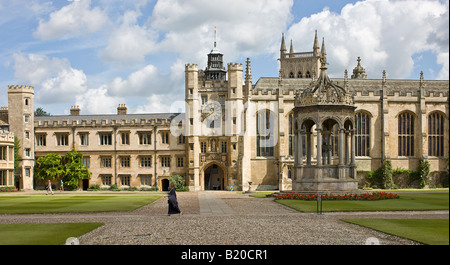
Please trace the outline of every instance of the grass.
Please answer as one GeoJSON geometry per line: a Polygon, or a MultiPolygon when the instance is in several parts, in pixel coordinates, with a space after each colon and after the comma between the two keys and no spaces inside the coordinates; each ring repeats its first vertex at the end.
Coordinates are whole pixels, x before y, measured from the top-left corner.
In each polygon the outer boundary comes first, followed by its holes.
{"type": "Polygon", "coordinates": [[[160,198],[162,195],[118,195],[88,196],[66,195],[62,196],[54,195],[34,196],[0,196],[0,214],[31,214],[54,213],[88,212],[130,211],[151,203],[160,198]]]}
{"type": "MultiPolygon", "coordinates": [[[[374,201],[322,201],[323,212],[352,211],[400,211],[423,210],[449,210],[449,192],[435,192],[431,193],[413,192],[412,193],[402,192],[399,199],[395,199],[374,201]]],[[[275,200],[279,203],[287,206],[299,211],[306,212],[315,212],[317,209],[317,205],[316,201],[288,200],[275,200]]]]}
{"type": "Polygon", "coordinates": [[[449,219],[341,219],[344,221],[366,227],[385,233],[409,239],[421,243],[429,245],[449,245],[449,219]]]}
{"type": "Polygon", "coordinates": [[[102,223],[48,223],[46,224],[0,224],[0,245],[59,245],[64,244],[69,237],[78,237],[103,225],[102,223]]]}

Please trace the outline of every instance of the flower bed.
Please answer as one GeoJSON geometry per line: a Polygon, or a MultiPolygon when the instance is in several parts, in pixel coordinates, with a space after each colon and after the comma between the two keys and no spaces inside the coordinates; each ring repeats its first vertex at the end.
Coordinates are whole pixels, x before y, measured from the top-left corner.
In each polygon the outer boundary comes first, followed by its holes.
{"type": "Polygon", "coordinates": [[[14,186],[3,186],[1,187],[0,188],[0,192],[15,192],[19,190],[14,186]]]}
{"type": "MultiPolygon", "coordinates": [[[[362,194],[350,193],[340,195],[332,194],[328,194],[322,195],[322,200],[366,200],[370,201],[377,200],[394,199],[398,199],[399,195],[391,193],[383,192],[374,192],[372,193],[366,193],[362,194]]],[[[317,194],[304,194],[286,193],[282,194],[276,195],[276,199],[289,199],[300,200],[313,201],[317,200],[317,194]]]]}

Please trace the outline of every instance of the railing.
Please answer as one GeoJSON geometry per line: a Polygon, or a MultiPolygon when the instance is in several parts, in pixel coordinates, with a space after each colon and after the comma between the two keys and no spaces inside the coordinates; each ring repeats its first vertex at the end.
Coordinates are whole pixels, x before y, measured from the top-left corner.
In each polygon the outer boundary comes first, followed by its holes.
{"type": "Polygon", "coordinates": [[[312,57],[314,56],[313,52],[303,52],[299,53],[287,53],[285,54],[285,58],[297,58],[312,57]]]}

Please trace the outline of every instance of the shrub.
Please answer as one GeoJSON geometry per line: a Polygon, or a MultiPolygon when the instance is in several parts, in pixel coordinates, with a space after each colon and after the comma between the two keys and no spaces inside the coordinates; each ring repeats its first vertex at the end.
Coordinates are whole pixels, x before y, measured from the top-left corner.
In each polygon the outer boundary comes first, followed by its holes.
{"type": "Polygon", "coordinates": [[[100,185],[96,184],[91,185],[88,189],[88,191],[95,191],[100,190],[100,185]]]}
{"type": "Polygon", "coordinates": [[[0,192],[15,192],[19,190],[14,186],[3,186],[1,187],[0,188],[0,192]]]}
{"type": "MultiPolygon", "coordinates": [[[[372,193],[363,193],[365,194],[347,193],[342,195],[330,194],[322,195],[322,200],[367,200],[371,201],[375,200],[396,199],[400,198],[399,195],[391,193],[383,192],[376,192],[372,193]]],[[[288,193],[276,195],[276,199],[293,199],[297,200],[316,201],[318,194],[301,194],[288,193]]]]}
{"type": "Polygon", "coordinates": [[[176,190],[177,191],[188,191],[188,187],[185,187],[185,181],[184,177],[183,177],[179,175],[172,175],[171,177],[170,175],[169,182],[172,183],[173,183],[176,190]]]}

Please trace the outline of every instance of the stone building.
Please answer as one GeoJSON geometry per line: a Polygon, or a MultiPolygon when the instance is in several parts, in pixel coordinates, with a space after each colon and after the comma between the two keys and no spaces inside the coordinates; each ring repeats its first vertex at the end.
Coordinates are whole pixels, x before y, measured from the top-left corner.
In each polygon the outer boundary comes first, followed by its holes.
{"type": "Polygon", "coordinates": [[[22,144],[20,152],[23,157],[20,177],[23,189],[32,189],[33,159],[52,153],[64,154],[74,147],[83,154],[85,164],[92,173],[91,179],[79,183],[84,189],[93,184],[104,186],[156,186],[166,189],[170,175],[179,174],[185,177],[186,183],[192,190],[225,189],[233,186],[237,189],[274,189],[291,190],[293,184],[295,159],[303,159],[302,165],[317,165],[317,160],[326,159],[327,164],[338,166],[351,161],[358,171],[377,170],[381,165],[383,159],[390,159],[394,168],[415,169],[420,158],[430,161],[431,171],[444,171],[448,163],[449,99],[449,80],[437,81],[425,80],[422,74],[415,80],[403,80],[389,79],[383,70],[378,80],[367,76],[359,58],[350,78],[345,70],[343,78],[330,78],[331,82],[353,96],[354,115],[351,119],[352,129],[328,124],[326,157],[318,155],[316,127],[311,127],[309,136],[302,134],[299,139],[295,116],[296,98],[321,77],[321,60],[326,60],[325,41],[320,48],[316,32],[313,42],[313,50],[309,52],[294,52],[292,41],[288,53],[283,35],[281,42],[280,53],[280,69],[277,77],[261,78],[253,84],[250,58],[244,64],[236,63],[224,64],[224,56],[215,45],[207,57],[206,69],[199,69],[197,64],[185,64],[185,91],[186,113],[146,114],[128,114],[126,105],[118,105],[117,114],[105,115],[82,115],[82,111],[76,106],[72,107],[69,115],[33,117],[33,89],[29,87],[10,86],[8,93],[8,120],[0,118],[20,140],[22,144]],[[302,155],[295,155],[296,145],[302,143],[302,155]],[[341,150],[348,150],[340,156],[341,150]]]}

